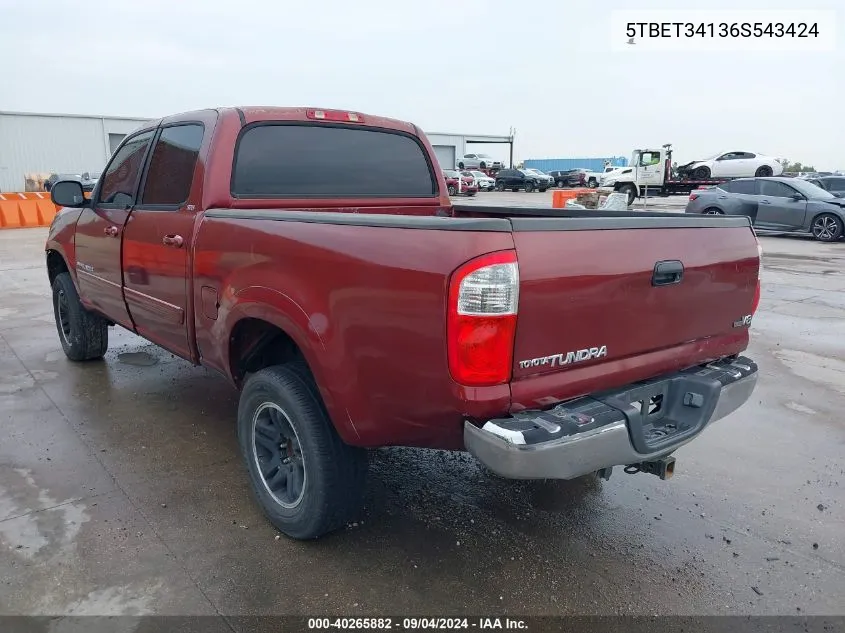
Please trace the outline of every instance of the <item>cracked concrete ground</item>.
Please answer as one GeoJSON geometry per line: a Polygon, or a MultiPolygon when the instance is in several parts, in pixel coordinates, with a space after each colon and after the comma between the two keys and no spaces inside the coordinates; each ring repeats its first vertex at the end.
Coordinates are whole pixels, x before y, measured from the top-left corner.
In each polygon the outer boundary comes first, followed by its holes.
{"type": "Polygon", "coordinates": [[[301,543],[278,537],[252,501],[236,447],[234,428],[237,394],[216,374],[190,365],[120,329],[113,329],[106,361],[74,365],[63,357],[54,327],[42,251],[46,229],[0,231],[0,614],[463,614],[845,614],[845,317],[845,243],[826,245],[801,238],[764,237],[764,293],[749,353],[760,364],[762,376],[753,401],[677,452],[678,466],[672,481],[617,471],[603,485],[509,482],[488,476],[465,454],[391,448],[373,452],[365,521],[317,542],[301,543]]]}

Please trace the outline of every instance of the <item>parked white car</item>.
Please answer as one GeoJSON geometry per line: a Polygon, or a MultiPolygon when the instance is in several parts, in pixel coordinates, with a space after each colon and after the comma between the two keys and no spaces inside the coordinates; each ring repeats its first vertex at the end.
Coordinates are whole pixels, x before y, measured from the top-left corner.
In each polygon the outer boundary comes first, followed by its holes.
{"type": "Polygon", "coordinates": [[[594,188],[601,185],[606,177],[617,172],[619,172],[629,168],[622,166],[624,167],[610,165],[606,165],[603,172],[587,172],[585,175],[585,182],[589,188],[594,188]]]}
{"type": "Polygon", "coordinates": [[[714,178],[761,177],[778,176],[783,173],[783,167],[778,158],[745,151],[730,151],[716,154],[706,159],[681,165],[677,168],[678,177],[699,180],[714,178]]]}
{"type": "Polygon", "coordinates": [[[491,191],[495,188],[495,179],[488,176],[482,172],[478,171],[461,171],[462,175],[472,177],[480,190],[491,191]]]}
{"type": "Polygon", "coordinates": [[[499,169],[503,168],[502,162],[497,160],[486,154],[479,154],[471,153],[458,158],[456,162],[459,170],[467,169],[469,170],[476,169],[499,169]]]}

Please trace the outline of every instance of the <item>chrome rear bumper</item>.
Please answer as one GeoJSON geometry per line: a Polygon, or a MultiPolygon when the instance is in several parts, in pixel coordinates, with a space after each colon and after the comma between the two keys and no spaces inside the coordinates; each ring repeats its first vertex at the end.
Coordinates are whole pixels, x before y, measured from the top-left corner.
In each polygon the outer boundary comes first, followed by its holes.
{"type": "Polygon", "coordinates": [[[488,421],[481,428],[465,420],[464,441],[467,450],[499,476],[516,479],[571,479],[613,466],[635,464],[666,455],[695,438],[709,425],[733,412],[749,399],[757,383],[757,365],[749,359],[741,357],[733,361],[710,364],[615,391],[602,393],[561,404],[548,411],[523,412],[512,418],[488,421]]]}

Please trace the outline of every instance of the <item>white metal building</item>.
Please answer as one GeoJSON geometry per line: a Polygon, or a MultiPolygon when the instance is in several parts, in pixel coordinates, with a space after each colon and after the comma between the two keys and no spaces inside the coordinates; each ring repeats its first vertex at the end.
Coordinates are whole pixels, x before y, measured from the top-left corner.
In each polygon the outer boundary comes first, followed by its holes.
{"type": "MultiPolygon", "coordinates": [[[[150,119],[136,118],[40,113],[7,112],[0,111],[0,192],[24,191],[29,186],[55,173],[63,174],[100,173],[114,150],[126,135],[145,123],[150,119]]],[[[506,145],[512,140],[506,136],[495,136],[427,133],[441,166],[445,168],[454,168],[457,157],[474,150],[469,145],[481,143],[503,144],[493,150],[476,149],[493,155],[507,164],[510,150],[506,145]]]]}
{"type": "Polygon", "coordinates": [[[0,111],[0,191],[24,191],[28,176],[55,173],[99,173],[105,165],[111,153],[125,136],[143,124],[147,120],[135,118],[4,112],[0,111]]]}

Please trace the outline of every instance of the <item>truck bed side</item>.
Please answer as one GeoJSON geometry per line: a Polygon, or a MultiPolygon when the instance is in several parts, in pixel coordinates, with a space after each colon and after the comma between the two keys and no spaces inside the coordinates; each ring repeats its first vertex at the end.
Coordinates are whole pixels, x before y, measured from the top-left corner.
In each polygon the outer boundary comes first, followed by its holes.
{"type": "Polygon", "coordinates": [[[449,275],[464,262],[480,254],[514,248],[509,221],[497,219],[465,219],[340,213],[321,211],[211,209],[203,216],[196,243],[194,277],[197,343],[204,363],[229,373],[229,334],[251,317],[272,323],[289,334],[309,362],[336,428],[348,443],[370,446],[396,444],[460,448],[463,416],[482,417],[506,411],[510,403],[509,385],[464,389],[450,379],[445,343],[446,289],[449,275]],[[220,308],[215,312],[206,295],[213,288],[220,308]]]}

